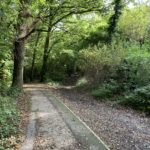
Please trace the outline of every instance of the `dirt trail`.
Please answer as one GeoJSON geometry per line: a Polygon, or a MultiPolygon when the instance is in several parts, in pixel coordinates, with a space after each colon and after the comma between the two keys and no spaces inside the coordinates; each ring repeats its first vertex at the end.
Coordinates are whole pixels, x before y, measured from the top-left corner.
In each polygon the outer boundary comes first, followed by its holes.
{"type": "MultiPolygon", "coordinates": [[[[83,125],[79,123],[78,118],[77,121],[73,117],[73,124],[70,120],[69,124],[70,125],[66,124],[65,118],[62,117],[61,113],[63,114],[63,112],[61,112],[55,107],[52,101],[56,101],[55,98],[49,95],[48,96],[49,92],[46,88],[38,87],[37,85],[35,86],[26,88],[26,91],[31,93],[32,108],[31,109],[30,120],[27,131],[27,136],[25,141],[22,146],[21,150],[85,150],[101,150],[101,149],[93,146],[89,147],[80,142],[79,143],[78,137],[73,130],[79,129],[80,131],[80,128],[72,127],[72,126],[75,121],[76,125],[77,125],[81,126],[81,135],[82,133],[82,127],[83,125]]],[[[63,106],[65,111],[69,111],[63,106]]],[[[69,116],[65,117],[69,120],[69,116]]],[[[102,146],[102,150],[106,149],[102,146]]],[[[85,138],[87,137],[81,137],[81,139],[85,138]]],[[[58,104],[59,106],[59,102],[57,102],[58,104]]],[[[83,126],[83,130],[84,132],[84,128],[83,126]]]]}

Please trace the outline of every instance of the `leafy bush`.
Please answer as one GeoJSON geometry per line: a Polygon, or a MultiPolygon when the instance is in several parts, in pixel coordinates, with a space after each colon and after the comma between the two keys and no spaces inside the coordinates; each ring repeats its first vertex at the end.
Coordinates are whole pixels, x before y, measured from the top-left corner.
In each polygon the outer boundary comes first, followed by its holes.
{"type": "Polygon", "coordinates": [[[16,132],[16,128],[15,126],[17,125],[18,119],[18,112],[15,107],[11,98],[9,97],[0,97],[1,104],[0,109],[1,107],[0,112],[0,127],[1,125],[0,132],[0,139],[8,136],[11,134],[14,134],[16,132]]]}
{"type": "Polygon", "coordinates": [[[119,64],[116,75],[115,79],[119,82],[120,82],[120,84],[124,90],[131,89],[129,90],[133,89],[132,90],[139,87],[144,86],[146,86],[148,82],[149,84],[150,78],[150,53],[146,50],[148,49],[141,49],[137,46],[132,45],[132,46],[128,48],[126,52],[126,56],[124,60],[119,64]]]}
{"type": "Polygon", "coordinates": [[[119,87],[118,85],[113,79],[111,82],[102,84],[102,85],[94,90],[93,90],[91,94],[95,97],[102,98],[106,98],[113,95],[113,94],[117,94],[119,90],[118,91],[119,87]]]}
{"type": "Polygon", "coordinates": [[[12,87],[8,89],[7,94],[8,96],[14,99],[18,97],[19,93],[23,92],[21,91],[23,90],[13,87],[12,87]]]}
{"type": "Polygon", "coordinates": [[[90,81],[96,83],[102,82],[111,77],[109,76],[115,73],[116,66],[119,65],[120,62],[123,56],[121,46],[115,47],[115,44],[112,44],[112,46],[103,45],[102,47],[100,44],[98,46],[87,48],[89,49],[85,49],[79,52],[79,57],[77,63],[77,65],[81,72],[84,72],[85,76],[87,76],[90,81]]]}
{"type": "Polygon", "coordinates": [[[135,89],[132,93],[128,93],[128,95],[126,94],[120,102],[122,104],[133,107],[134,108],[142,110],[149,112],[150,112],[150,85],[149,85],[135,89]]]}
{"type": "Polygon", "coordinates": [[[64,49],[60,51],[59,49],[52,51],[50,56],[49,59],[48,67],[46,77],[48,79],[53,79],[51,80],[61,82],[63,81],[74,72],[74,67],[76,56],[74,51],[70,49],[64,49]]]}
{"type": "MultiPolygon", "coordinates": [[[[83,50],[79,52],[79,56],[78,60],[77,65],[81,71],[84,75],[89,80],[91,84],[98,88],[93,89],[91,94],[95,97],[102,98],[106,98],[118,95],[122,98],[121,103],[132,107],[137,108],[144,110],[149,109],[149,94],[148,96],[149,91],[150,73],[150,53],[146,44],[141,47],[138,43],[122,42],[118,41],[113,42],[111,46],[105,45],[99,45],[95,47],[91,47],[83,50]]],[[[84,85],[84,82],[78,83],[79,84],[84,85]]]]}
{"type": "Polygon", "coordinates": [[[1,150],[12,149],[9,147],[12,147],[11,143],[8,144],[7,141],[9,138],[13,138],[14,139],[16,134],[18,130],[18,125],[20,117],[19,116],[19,112],[17,108],[16,107],[16,103],[15,99],[18,95],[20,90],[13,89],[9,89],[9,91],[6,87],[4,92],[4,89],[0,95],[0,148],[1,150]]]}

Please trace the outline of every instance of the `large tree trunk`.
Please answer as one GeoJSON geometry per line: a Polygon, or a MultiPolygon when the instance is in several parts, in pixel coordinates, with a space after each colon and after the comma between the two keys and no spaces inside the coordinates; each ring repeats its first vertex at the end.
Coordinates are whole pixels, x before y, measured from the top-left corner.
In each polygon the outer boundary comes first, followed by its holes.
{"type": "Polygon", "coordinates": [[[13,50],[14,58],[14,65],[13,76],[13,80],[12,85],[13,87],[22,88],[23,84],[23,76],[24,62],[25,48],[24,49],[25,41],[23,40],[19,40],[21,41],[15,41],[14,44],[14,52],[13,50]]]}
{"type": "Polygon", "coordinates": [[[16,33],[14,41],[14,48],[13,52],[14,58],[14,65],[13,76],[12,85],[13,87],[22,88],[23,84],[23,74],[24,64],[25,46],[25,42],[29,36],[33,33],[36,25],[39,21],[39,19],[37,18],[33,19],[32,23],[30,18],[34,18],[33,17],[30,13],[30,11],[28,11],[28,7],[29,1],[25,0],[20,0],[20,4],[21,4],[20,10],[18,14],[17,22],[14,26],[16,31],[16,33]]]}

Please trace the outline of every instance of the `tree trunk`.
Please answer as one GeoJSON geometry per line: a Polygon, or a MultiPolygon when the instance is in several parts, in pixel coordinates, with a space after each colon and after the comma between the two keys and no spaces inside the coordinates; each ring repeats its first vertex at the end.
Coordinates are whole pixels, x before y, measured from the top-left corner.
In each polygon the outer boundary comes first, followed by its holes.
{"type": "Polygon", "coordinates": [[[41,82],[42,82],[46,81],[46,77],[47,67],[47,63],[48,57],[49,56],[45,55],[44,54],[43,61],[41,72],[41,82]]]}
{"type": "Polygon", "coordinates": [[[49,46],[50,32],[47,32],[47,34],[45,42],[44,51],[43,58],[43,62],[41,70],[41,82],[44,82],[46,79],[47,66],[48,56],[49,55],[48,50],[49,46]]]}
{"type": "Polygon", "coordinates": [[[38,32],[37,37],[35,44],[33,55],[32,61],[31,72],[30,77],[30,81],[33,81],[34,71],[35,62],[37,50],[37,46],[39,41],[40,36],[40,32],[38,32]]]}
{"type": "Polygon", "coordinates": [[[13,72],[12,87],[22,88],[23,84],[23,73],[24,65],[25,47],[25,42],[29,36],[33,33],[36,26],[39,21],[39,19],[35,18],[31,23],[31,19],[32,15],[31,15],[29,10],[28,12],[29,1],[25,0],[20,0],[20,9],[18,13],[17,23],[14,26],[16,31],[16,35],[15,36],[13,45],[14,47],[13,53],[14,57],[14,68],[13,72]]]}
{"type": "Polygon", "coordinates": [[[111,43],[112,41],[113,35],[115,34],[117,25],[120,17],[122,13],[124,5],[122,0],[114,0],[114,14],[110,17],[109,21],[109,25],[107,31],[108,31],[108,35],[107,39],[108,37],[108,42],[111,43]]]}
{"type": "Polygon", "coordinates": [[[24,62],[25,48],[24,49],[25,41],[23,40],[19,40],[21,41],[15,41],[14,44],[14,52],[13,50],[14,58],[14,63],[13,78],[12,87],[15,87],[22,88],[23,84],[23,76],[24,62]]]}

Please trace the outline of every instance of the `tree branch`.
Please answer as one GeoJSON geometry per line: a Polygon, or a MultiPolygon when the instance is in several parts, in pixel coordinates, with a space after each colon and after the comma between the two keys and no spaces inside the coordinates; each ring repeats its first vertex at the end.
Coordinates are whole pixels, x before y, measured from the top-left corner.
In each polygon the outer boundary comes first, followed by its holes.
{"type": "Polygon", "coordinates": [[[39,21],[38,17],[37,19],[33,21],[31,25],[27,27],[29,28],[26,29],[26,34],[23,36],[18,38],[18,40],[26,39],[35,31],[35,27],[36,25],[39,21]]]}

